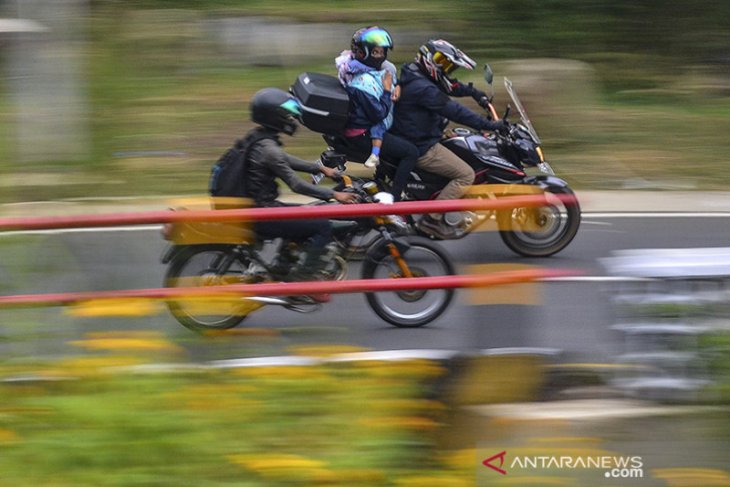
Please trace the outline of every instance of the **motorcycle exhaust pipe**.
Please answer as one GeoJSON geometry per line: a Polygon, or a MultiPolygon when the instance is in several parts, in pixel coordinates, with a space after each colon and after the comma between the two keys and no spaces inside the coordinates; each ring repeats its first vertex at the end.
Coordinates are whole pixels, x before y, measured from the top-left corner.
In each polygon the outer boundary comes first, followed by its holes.
{"type": "Polygon", "coordinates": [[[292,304],[288,301],[280,298],[270,297],[257,297],[249,297],[245,298],[245,299],[266,305],[287,305],[292,304]]]}

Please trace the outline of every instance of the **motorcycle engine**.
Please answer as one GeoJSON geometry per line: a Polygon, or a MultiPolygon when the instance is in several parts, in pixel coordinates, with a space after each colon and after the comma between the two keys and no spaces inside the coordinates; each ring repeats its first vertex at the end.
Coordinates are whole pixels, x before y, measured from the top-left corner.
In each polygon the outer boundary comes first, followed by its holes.
{"type": "Polygon", "coordinates": [[[472,212],[449,212],[444,214],[444,222],[450,226],[462,229],[469,227],[473,223],[475,214],[472,212]]]}

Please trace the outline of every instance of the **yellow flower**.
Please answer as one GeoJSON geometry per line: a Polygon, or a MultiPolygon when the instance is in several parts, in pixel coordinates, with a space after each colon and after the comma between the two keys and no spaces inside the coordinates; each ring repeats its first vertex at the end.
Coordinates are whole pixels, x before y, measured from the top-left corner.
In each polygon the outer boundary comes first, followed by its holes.
{"type": "Polygon", "coordinates": [[[5,428],[0,428],[0,444],[14,443],[20,440],[19,436],[13,431],[5,428]]]}
{"type": "Polygon", "coordinates": [[[240,454],[228,456],[229,461],[257,474],[266,479],[282,481],[288,480],[307,481],[318,483],[330,483],[337,478],[335,472],[326,468],[326,463],[322,461],[291,454],[251,455],[240,454]]]}
{"type": "Polygon", "coordinates": [[[392,417],[386,417],[366,418],[358,420],[358,424],[369,427],[382,428],[397,428],[421,430],[433,429],[437,427],[439,424],[428,418],[415,416],[396,416],[392,417]]]}
{"type": "Polygon", "coordinates": [[[478,453],[476,449],[472,448],[470,449],[464,449],[447,453],[444,455],[442,460],[445,465],[453,469],[459,470],[466,469],[473,469],[477,464],[478,453]]]}
{"type": "Polygon", "coordinates": [[[66,309],[66,313],[72,316],[81,317],[120,316],[137,317],[154,315],[162,312],[163,308],[161,304],[151,299],[131,298],[114,298],[110,299],[102,299],[90,300],[77,303],[66,309]]]}
{"type": "Polygon", "coordinates": [[[409,411],[428,412],[432,413],[444,411],[447,407],[442,403],[437,401],[421,399],[382,399],[384,400],[374,401],[368,407],[368,411],[409,411]]]}
{"type": "Polygon", "coordinates": [[[331,377],[323,368],[315,366],[294,366],[288,365],[284,366],[243,367],[234,370],[233,374],[249,377],[267,379],[307,380],[326,379],[331,377]]]}
{"type": "Polygon", "coordinates": [[[454,477],[432,476],[415,476],[411,477],[405,477],[400,479],[396,479],[395,485],[399,487],[470,487],[474,485],[473,479],[469,480],[454,477]]]}
{"type": "Polygon", "coordinates": [[[120,334],[112,333],[108,334],[100,333],[95,334],[90,334],[88,338],[69,342],[70,344],[90,350],[105,350],[116,351],[120,350],[133,351],[171,352],[176,353],[181,351],[180,347],[173,344],[161,336],[161,334],[139,333],[120,334]]]}
{"type": "Polygon", "coordinates": [[[320,357],[330,357],[343,354],[362,352],[370,350],[366,348],[348,345],[302,345],[302,346],[289,347],[289,352],[293,355],[299,356],[320,357]]]}
{"type": "Polygon", "coordinates": [[[365,368],[370,374],[380,377],[405,377],[414,379],[438,377],[444,373],[445,369],[436,362],[425,359],[411,359],[413,360],[393,361],[368,361],[356,362],[356,366],[360,368],[365,368]]]}

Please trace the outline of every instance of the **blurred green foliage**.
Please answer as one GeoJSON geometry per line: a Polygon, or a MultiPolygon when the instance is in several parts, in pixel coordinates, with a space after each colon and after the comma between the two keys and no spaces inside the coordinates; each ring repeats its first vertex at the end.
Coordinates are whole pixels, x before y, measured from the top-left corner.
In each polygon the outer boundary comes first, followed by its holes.
{"type": "MultiPolygon", "coordinates": [[[[283,366],[230,369],[183,369],[176,372],[139,373],[118,368],[135,362],[123,356],[100,356],[64,360],[36,366],[35,372],[41,380],[0,383],[4,400],[0,412],[0,485],[148,486],[207,485],[285,486],[290,485],[374,486],[393,485],[393,480],[430,465],[431,434],[443,406],[424,398],[427,380],[440,372],[436,364],[412,361],[397,364],[367,363],[311,367],[283,366]]],[[[12,377],[20,369],[5,364],[0,370],[0,377],[12,377]]]]}
{"type": "MultiPolygon", "coordinates": [[[[294,46],[307,54],[300,63],[271,61],[268,66],[243,62],[211,40],[209,20],[256,16],[306,23],[315,22],[350,28],[376,22],[389,28],[397,43],[391,57],[396,63],[409,62],[422,39],[443,35],[480,61],[492,63],[496,76],[496,104],[501,111],[507,101],[500,84],[502,74],[512,77],[544,142],[546,155],[557,171],[575,187],[609,189],[628,184],[661,189],[726,189],[730,177],[724,169],[730,150],[730,78],[727,74],[730,61],[730,2],[706,0],[694,5],[654,0],[648,2],[564,0],[467,0],[456,3],[439,0],[364,3],[354,1],[324,2],[212,0],[92,0],[87,25],[87,85],[93,148],[87,161],[57,161],[20,166],[14,162],[12,102],[7,96],[0,97],[0,147],[2,180],[0,202],[70,197],[205,193],[210,166],[220,153],[249,128],[247,101],[256,90],[267,85],[287,88],[301,71],[333,72],[332,58],[349,43],[347,38],[334,45],[294,46]]],[[[284,140],[292,153],[313,160],[324,147],[320,136],[302,128],[295,138],[284,140]]],[[[462,80],[480,83],[480,73],[461,73],[462,80]]]]}

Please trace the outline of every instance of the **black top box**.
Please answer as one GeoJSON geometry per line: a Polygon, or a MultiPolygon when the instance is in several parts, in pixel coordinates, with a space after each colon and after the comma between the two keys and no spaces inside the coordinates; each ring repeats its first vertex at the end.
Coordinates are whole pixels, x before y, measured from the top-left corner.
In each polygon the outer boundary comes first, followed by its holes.
{"type": "Polygon", "coordinates": [[[337,77],[324,74],[306,72],[299,75],[293,86],[291,91],[300,103],[302,108],[302,123],[310,130],[321,133],[335,135],[341,132],[344,128],[348,118],[350,106],[349,98],[347,93],[340,83],[337,77]]]}

